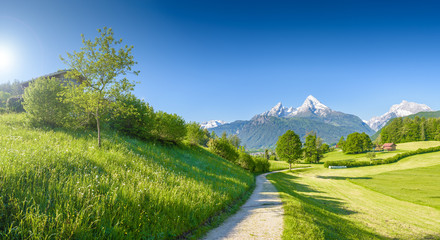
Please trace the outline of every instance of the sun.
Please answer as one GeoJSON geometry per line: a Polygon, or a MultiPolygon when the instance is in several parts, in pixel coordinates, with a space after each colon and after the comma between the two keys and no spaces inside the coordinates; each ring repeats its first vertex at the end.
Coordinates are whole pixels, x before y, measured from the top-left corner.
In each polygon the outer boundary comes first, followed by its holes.
{"type": "Polygon", "coordinates": [[[12,52],[9,48],[3,47],[0,46],[0,71],[6,71],[11,70],[9,69],[13,67],[13,56],[12,52]]]}

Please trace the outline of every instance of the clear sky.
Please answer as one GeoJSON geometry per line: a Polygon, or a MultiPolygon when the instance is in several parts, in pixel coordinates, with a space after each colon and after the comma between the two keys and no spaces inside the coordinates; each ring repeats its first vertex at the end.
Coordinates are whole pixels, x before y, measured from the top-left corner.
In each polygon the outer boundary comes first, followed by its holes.
{"type": "Polygon", "coordinates": [[[266,111],[280,101],[286,106],[298,107],[308,95],[312,95],[332,109],[357,115],[366,120],[386,112],[392,104],[400,103],[403,99],[426,104],[435,110],[440,110],[440,1],[371,1],[349,0],[316,1],[312,0],[294,1],[223,0],[129,1],[41,1],[0,0],[0,83],[16,79],[26,80],[66,68],[58,57],[81,47],[81,32],[90,40],[97,36],[97,29],[106,26],[113,28],[116,38],[123,38],[123,43],[134,46],[134,55],[140,75],[128,77],[141,83],[136,86],[135,94],[150,103],[154,108],[183,116],[188,121],[202,121],[216,119],[229,121],[250,119],[253,115],[266,111]]]}

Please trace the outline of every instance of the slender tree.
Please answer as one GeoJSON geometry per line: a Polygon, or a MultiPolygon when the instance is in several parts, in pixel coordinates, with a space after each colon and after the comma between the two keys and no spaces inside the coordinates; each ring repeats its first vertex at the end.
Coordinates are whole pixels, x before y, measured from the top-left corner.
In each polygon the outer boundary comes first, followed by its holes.
{"type": "Polygon", "coordinates": [[[65,101],[79,105],[85,112],[90,113],[95,117],[98,134],[98,146],[101,147],[101,126],[102,116],[112,108],[117,106],[116,98],[117,100],[119,95],[128,93],[133,90],[135,83],[122,76],[132,73],[138,75],[139,71],[133,71],[132,68],[136,63],[132,55],[133,46],[127,46],[116,49],[122,42],[122,39],[115,40],[113,32],[111,28],[104,27],[102,30],[98,29],[100,36],[93,41],[85,39],[84,35],[81,35],[83,45],[78,52],[68,53],[66,58],[61,57],[61,60],[71,69],[64,77],[78,80],[77,84],[72,82],[63,94],[65,101]]]}
{"type": "Polygon", "coordinates": [[[302,144],[299,137],[294,131],[290,130],[287,131],[287,132],[278,138],[276,149],[276,152],[280,159],[288,162],[289,164],[289,170],[291,170],[291,165],[296,162],[301,158],[302,152],[302,144]]]}

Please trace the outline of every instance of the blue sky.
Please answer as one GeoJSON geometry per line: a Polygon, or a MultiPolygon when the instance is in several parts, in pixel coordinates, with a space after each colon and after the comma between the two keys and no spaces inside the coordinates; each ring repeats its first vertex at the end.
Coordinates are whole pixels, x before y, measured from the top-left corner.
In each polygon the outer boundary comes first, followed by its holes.
{"type": "Polygon", "coordinates": [[[155,109],[179,114],[189,121],[201,121],[216,119],[229,121],[250,119],[253,115],[266,111],[280,101],[286,106],[298,107],[310,93],[332,109],[357,115],[366,120],[386,112],[392,104],[400,103],[403,99],[426,104],[436,110],[440,110],[440,4],[435,1],[259,1],[228,0],[196,1],[2,1],[0,9],[0,52],[8,52],[8,68],[0,68],[0,83],[15,79],[25,80],[66,68],[58,57],[81,47],[81,32],[90,40],[97,36],[97,29],[105,26],[112,27],[117,38],[123,38],[125,44],[132,45],[140,76],[128,76],[141,83],[136,86],[135,94],[150,103],[155,109]]]}

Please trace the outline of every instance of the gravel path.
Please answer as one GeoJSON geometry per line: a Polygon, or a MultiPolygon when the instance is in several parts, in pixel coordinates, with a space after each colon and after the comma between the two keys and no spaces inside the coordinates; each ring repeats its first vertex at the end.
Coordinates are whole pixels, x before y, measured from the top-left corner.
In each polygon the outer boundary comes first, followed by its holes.
{"type": "Polygon", "coordinates": [[[220,226],[210,231],[204,239],[208,240],[215,239],[280,239],[283,231],[283,216],[284,212],[279,194],[275,187],[266,179],[266,175],[274,172],[267,173],[256,176],[256,187],[253,193],[246,203],[241,208],[238,212],[229,218],[220,226]]]}

